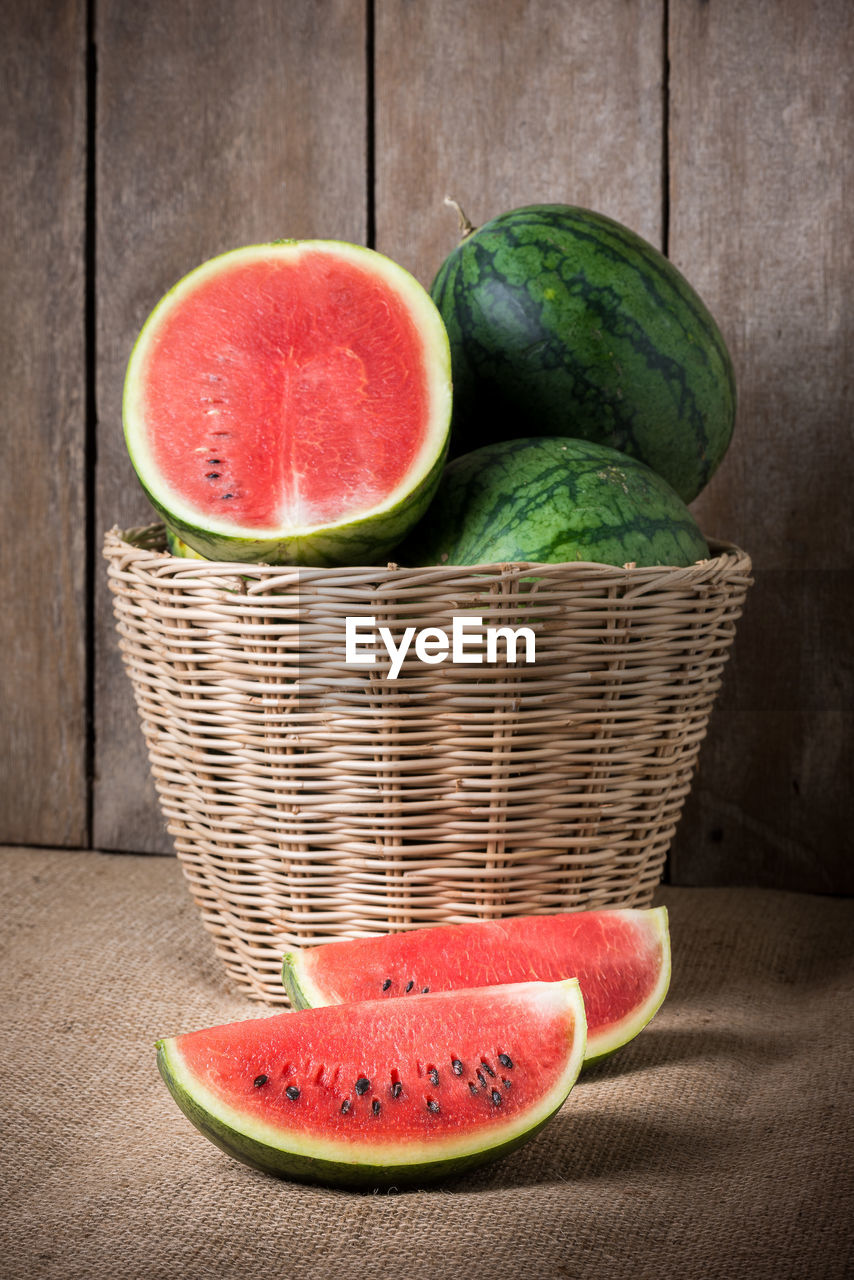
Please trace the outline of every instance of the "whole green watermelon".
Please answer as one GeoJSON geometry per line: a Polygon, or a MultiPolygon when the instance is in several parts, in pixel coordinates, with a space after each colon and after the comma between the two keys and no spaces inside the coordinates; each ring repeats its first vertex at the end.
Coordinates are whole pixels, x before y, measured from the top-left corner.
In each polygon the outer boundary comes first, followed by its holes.
{"type": "Polygon", "coordinates": [[[641,459],[665,478],[687,503],[697,495],[718,467],[731,440],[737,397],[731,360],[717,324],[697,294],[675,267],[646,240],[604,215],[569,205],[537,205],[506,212],[471,233],[454,249],[438,272],[431,291],[447,327],[451,343],[454,402],[451,455],[517,436],[519,419],[537,421],[538,434],[571,436],[605,444],[641,459]]]}
{"type": "Polygon", "coordinates": [[[418,566],[446,564],[461,565],[512,562],[546,563],[583,561],[621,566],[632,562],[639,566],[686,566],[709,556],[708,547],[690,511],[665,480],[640,461],[608,447],[573,438],[541,437],[514,440],[486,446],[454,460],[445,469],[436,496],[424,519],[396,555],[400,563],[418,566]]]}

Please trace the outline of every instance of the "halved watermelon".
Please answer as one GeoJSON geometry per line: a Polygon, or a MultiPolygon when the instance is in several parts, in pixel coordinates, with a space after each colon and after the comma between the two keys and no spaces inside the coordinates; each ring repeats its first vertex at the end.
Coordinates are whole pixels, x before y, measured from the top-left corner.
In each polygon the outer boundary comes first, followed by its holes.
{"type": "Polygon", "coordinates": [[[663,906],[649,909],[612,909],[517,917],[458,925],[436,926],[372,937],[348,939],[286,953],[283,963],[283,981],[293,1006],[299,1008],[525,981],[553,981],[574,976],[579,980],[585,1003],[588,1032],[586,1057],[588,1064],[615,1051],[637,1035],[659,1008],[669,987],[671,963],[667,909],[663,906]]]}
{"type": "Polygon", "coordinates": [[[497,1158],[532,1137],[560,1107],[573,1086],[583,1060],[586,1034],[584,1005],[577,981],[527,983],[394,1001],[370,1001],[280,1014],[211,1028],[158,1041],[158,1066],[179,1107],[204,1135],[236,1159],[270,1174],[334,1185],[372,1187],[426,1182],[497,1158]]]}
{"type": "Polygon", "coordinates": [[[340,242],[307,240],[248,246],[218,256],[190,272],[160,301],[143,326],[127,367],[123,406],[125,438],[133,466],[149,498],[173,533],[206,559],[319,565],[369,563],[386,556],[425,511],[437,484],[446,453],[451,408],[450,353],[445,327],[427,291],[402,267],[373,250],[340,242]]]}

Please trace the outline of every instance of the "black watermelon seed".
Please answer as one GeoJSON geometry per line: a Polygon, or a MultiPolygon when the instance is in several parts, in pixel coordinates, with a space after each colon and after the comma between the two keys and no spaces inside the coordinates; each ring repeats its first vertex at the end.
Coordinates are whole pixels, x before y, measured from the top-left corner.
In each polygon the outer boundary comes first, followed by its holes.
{"type": "Polygon", "coordinates": [[[370,1087],[370,1080],[363,1076],[355,1081],[355,1091],[360,1096],[364,1094],[370,1087]]]}
{"type": "Polygon", "coordinates": [[[381,1108],[381,1104],[379,1099],[374,1098],[372,1102],[372,1110],[374,1115],[378,1115],[381,1108]]]}
{"type": "Polygon", "coordinates": [[[395,1098],[399,1097],[402,1092],[403,1086],[398,1080],[392,1086],[391,1094],[395,1098]]]}
{"type": "Polygon", "coordinates": [[[438,1085],[439,1081],[439,1075],[438,1071],[435,1067],[431,1067],[428,1074],[430,1080],[433,1085],[438,1085]]]}
{"type": "Polygon", "coordinates": [[[463,1071],[463,1066],[462,1062],[458,1059],[452,1059],[452,1069],[455,1075],[460,1076],[463,1071]]]}
{"type": "Polygon", "coordinates": [[[430,1112],[434,1113],[438,1113],[440,1109],[438,1102],[433,1099],[427,1100],[427,1108],[430,1112]]]}
{"type": "Polygon", "coordinates": [[[498,1056],[498,1060],[501,1065],[508,1069],[513,1069],[514,1064],[507,1053],[500,1053],[498,1056]]]}
{"type": "Polygon", "coordinates": [[[286,1095],[290,1100],[294,1101],[298,1099],[300,1095],[300,1091],[298,1087],[294,1085],[286,1087],[286,1095]]]}
{"type": "Polygon", "coordinates": [[[422,990],[422,994],[425,994],[429,993],[429,986],[425,986],[422,990]]]}
{"type": "Polygon", "coordinates": [[[481,1085],[486,1088],[486,1080],[482,1072],[479,1069],[476,1073],[481,1085]]]}
{"type": "Polygon", "coordinates": [[[213,472],[206,473],[206,478],[210,480],[216,479],[220,478],[221,473],[215,471],[211,471],[213,472]]]}
{"type": "Polygon", "coordinates": [[[491,1097],[493,1104],[497,1106],[501,1105],[502,1097],[498,1089],[493,1089],[491,1092],[491,1097]]]}
{"type": "Polygon", "coordinates": [[[349,1099],[345,1099],[341,1105],[341,1113],[345,1115],[348,1113],[351,1108],[351,1103],[349,1099]]]}
{"type": "Polygon", "coordinates": [[[488,1075],[493,1078],[496,1076],[493,1070],[484,1060],[481,1065],[488,1075]]]}
{"type": "Polygon", "coordinates": [[[512,1081],[506,1078],[502,1078],[502,1082],[505,1088],[506,1089],[510,1089],[512,1085],[512,1081]]]}
{"type": "Polygon", "coordinates": [[[259,1074],[253,1081],[255,1087],[257,1088],[262,1086],[268,1082],[268,1076],[265,1074],[259,1074]]]}
{"type": "Polygon", "coordinates": [[[234,493],[228,492],[226,493],[221,495],[222,500],[223,499],[231,499],[234,497],[234,493]]]}
{"type": "Polygon", "coordinates": [[[210,458],[206,461],[208,461],[208,465],[215,466],[221,464],[221,459],[217,458],[210,458]]]}
{"type": "Polygon", "coordinates": [[[392,983],[391,978],[387,978],[383,983],[382,990],[385,991],[389,989],[392,983]]]}
{"type": "Polygon", "coordinates": [[[405,989],[406,993],[410,992],[414,986],[414,981],[410,980],[405,989]]]}
{"type": "Polygon", "coordinates": [[[470,1081],[469,1086],[470,1091],[473,1095],[477,1095],[478,1091],[477,1085],[470,1081]]]}

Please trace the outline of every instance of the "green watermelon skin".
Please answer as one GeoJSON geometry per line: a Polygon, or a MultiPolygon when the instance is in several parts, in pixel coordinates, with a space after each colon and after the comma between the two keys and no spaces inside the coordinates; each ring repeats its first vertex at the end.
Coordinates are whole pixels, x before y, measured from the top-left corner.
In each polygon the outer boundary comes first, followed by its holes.
{"type": "Polygon", "coordinates": [[[524,207],[498,216],[465,238],[448,256],[430,290],[444,320],[451,344],[454,395],[451,456],[519,435],[519,420],[532,422],[538,435],[567,435],[605,444],[642,460],[663,476],[687,503],[699,493],[717,469],[730,443],[735,418],[736,390],[731,358],[715,320],[687,280],[656,248],[621,224],[596,212],[563,204],[524,207]]]}
{"type": "Polygon", "coordinates": [[[192,548],[175,534],[168,526],[165,531],[166,541],[168,551],[173,557],[205,560],[203,556],[192,548]]]}
{"type": "Polygon", "coordinates": [[[397,554],[398,561],[419,566],[449,564],[464,565],[517,562],[548,563],[587,562],[624,566],[687,566],[710,555],[707,543],[687,506],[659,475],[636,459],[612,449],[583,440],[555,437],[517,439],[475,450],[448,465],[428,514],[397,554]]]}

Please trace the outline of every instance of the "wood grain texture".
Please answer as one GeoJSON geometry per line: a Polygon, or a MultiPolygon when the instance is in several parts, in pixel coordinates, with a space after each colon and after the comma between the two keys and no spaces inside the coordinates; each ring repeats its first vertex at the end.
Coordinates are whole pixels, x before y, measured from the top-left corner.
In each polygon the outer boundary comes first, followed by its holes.
{"type": "Polygon", "coordinates": [[[5,454],[0,474],[0,577],[5,592],[0,624],[0,840],[71,846],[87,844],[86,664],[85,347],[86,12],[84,3],[48,4],[24,0],[4,10],[2,66],[3,110],[0,120],[0,146],[4,159],[0,244],[3,305],[0,309],[0,417],[5,454]]]}
{"type": "Polygon", "coordinates": [[[815,891],[854,892],[852,787],[854,682],[851,621],[854,607],[854,539],[848,511],[854,478],[854,399],[851,381],[854,277],[851,254],[854,8],[843,0],[766,0],[750,5],[674,0],[670,7],[670,252],[717,315],[733,353],[741,395],[737,426],[731,452],[695,509],[706,532],[737,541],[753,555],[757,579],[733,651],[732,663],[673,852],[673,878],[682,884],[751,883],[815,891]]]}
{"type": "Polygon", "coordinates": [[[661,0],[606,0],[591,6],[576,0],[499,0],[462,6],[449,0],[418,4],[400,0],[383,0],[376,13],[376,247],[397,259],[427,285],[459,237],[456,215],[442,203],[448,194],[456,198],[476,225],[520,204],[558,202],[592,207],[621,220],[659,246],[662,232],[663,12],[661,0]]]}
{"type": "MultiPolygon", "coordinates": [[[[229,0],[191,0],[178,6],[163,0],[140,6],[105,0],[98,5],[97,191],[98,195],[97,294],[99,433],[97,519],[99,531],[146,522],[153,517],[127,459],[121,428],[121,387],[135,336],[155,302],[184,274],[212,255],[240,245],[284,237],[320,236],[364,242],[366,230],[366,93],[364,4],[359,0],[250,0],[237,6],[229,0]]],[[[100,573],[97,600],[97,771],[93,839],[99,849],[172,850],[155,799],[130,688],[120,664],[104,570],[100,573]]]]}

